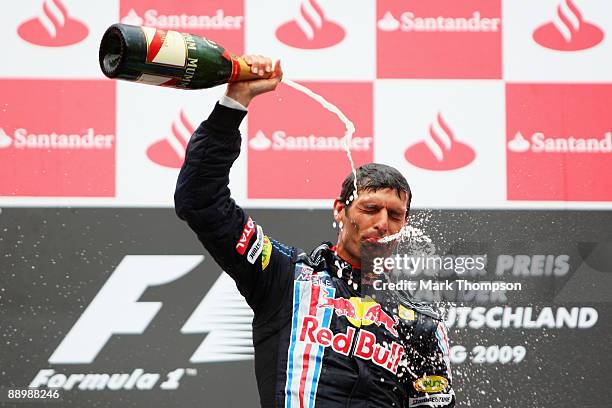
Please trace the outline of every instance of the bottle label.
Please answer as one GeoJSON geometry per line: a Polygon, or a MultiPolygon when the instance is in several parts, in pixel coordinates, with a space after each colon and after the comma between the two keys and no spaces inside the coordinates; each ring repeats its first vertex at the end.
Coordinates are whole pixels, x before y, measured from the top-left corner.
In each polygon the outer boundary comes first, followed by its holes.
{"type": "Polygon", "coordinates": [[[173,87],[180,81],[176,78],[156,75],[146,74],[142,73],[135,81],[136,82],[142,83],[159,86],[168,86],[173,87]]]}
{"type": "Polygon", "coordinates": [[[146,55],[140,54],[139,61],[133,61],[135,70],[142,74],[134,81],[147,84],[185,89],[190,89],[215,86],[227,82],[233,78],[241,79],[249,69],[244,61],[240,61],[213,41],[195,35],[169,30],[163,30],[150,27],[140,26],[146,41],[146,55]]]}
{"type": "Polygon", "coordinates": [[[232,64],[232,72],[229,81],[235,81],[240,77],[241,67],[239,60],[234,56],[230,54],[226,49],[223,55],[225,58],[230,60],[232,64]]]}
{"type": "Polygon", "coordinates": [[[143,26],[141,28],[144,32],[147,43],[147,63],[152,63],[162,65],[182,68],[186,68],[187,56],[187,45],[182,34],[171,30],[167,31],[143,26]]]}

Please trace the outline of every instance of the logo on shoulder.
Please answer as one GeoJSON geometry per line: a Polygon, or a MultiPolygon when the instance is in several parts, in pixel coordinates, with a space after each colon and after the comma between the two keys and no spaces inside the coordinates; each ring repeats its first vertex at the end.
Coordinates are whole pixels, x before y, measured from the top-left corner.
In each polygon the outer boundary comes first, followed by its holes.
{"type": "Polygon", "coordinates": [[[247,259],[249,263],[254,264],[257,259],[262,252],[263,248],[264,240],[264,236],[263,231],[260,225],[257,225],[257,236],[256,241],[253,245],[249,251],[247,255],[247,259]]]}
{"type": "Polygon", "coordinates": [[[415,390],[419,392],[432,393],[440,392],[447,388],[449,382],[447,378],[440,376],[425,376],[418,379],[413,382],[413,386],[415,390]]]}
{"type": "Polygon", "coordinates": [[[272,252],[272,245],[270,240],[267,235],[264,235],[263,241],[262,258],[262,270],[264,270],[268,267],[270,260],[272,252]]]}
{"type": "Polygon", "coordinates": [[[240,255],[244,255],[255,229],[255,225],[252,219],[249,217],[244,227],[240,238],[236,245],[236,250],[240,255]]]}
{"type": "Polygon", "coordinates": [[[415,319],[415,311],[404,306],[400,304],[398,308],[398,314],[400,318],[406,321],[414,321],[415,319]]]}
{"type": "Polygon", "coordinates": [[[296,280],[301,281],[310,281],[311,276],[313,273],[313,268],[307,265],[302,263],[298,263],[295,268],[295,272],[296,280]]]}

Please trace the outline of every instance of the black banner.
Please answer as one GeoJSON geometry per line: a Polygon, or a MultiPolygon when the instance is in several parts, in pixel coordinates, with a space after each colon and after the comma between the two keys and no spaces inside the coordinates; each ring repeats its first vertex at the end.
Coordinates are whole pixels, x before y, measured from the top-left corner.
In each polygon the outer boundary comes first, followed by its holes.
{"type": "MultiPolygon", "coordinates": [[[[79,407],[158,406],[246,407],[259,405],[254,376],[250,324],[252,314],[230,280],[206,253],[188,227],[176,217],[172,209],[13,209],[0,212],[0,314],[1,318],[0,403],[10,405],[9,390],[57,388],[61,394],[53,406],[79,407]]],[[[550,211],[413,211],[410,223],[430,239],[438,254],[454,260],[485,255],[487,265],[478,273],[465,273],[478,281],[522,282],[523,288],[513,291],[463,290],[459,299],[444,298],[458,405],[477,407],[608,407],[612,396],[605,372],[612,364],[609,343],[612,332],[612,212],[550,211]]],[[[252,210],[250,214],[270,237],[307,250],[326,240],[336,240],[330,211],[282,210],[252,210]]],[[[54,402],[53,396],[39,395],[20,402],[19,407],[54,402]]],[[[411,279],[426,277],[425,269],[411,279]]]]}

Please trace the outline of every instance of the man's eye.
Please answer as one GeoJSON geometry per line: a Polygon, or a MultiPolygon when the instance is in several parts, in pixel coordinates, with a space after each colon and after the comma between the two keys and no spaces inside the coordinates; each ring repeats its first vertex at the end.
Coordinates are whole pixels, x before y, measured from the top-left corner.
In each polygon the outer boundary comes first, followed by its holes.
{"type": "Polygon", "coordinates": [[[403,214],[392,212],[394,213],[390,213],[390,218],[397,221],[402,221],[404,216],[403,214]]]}

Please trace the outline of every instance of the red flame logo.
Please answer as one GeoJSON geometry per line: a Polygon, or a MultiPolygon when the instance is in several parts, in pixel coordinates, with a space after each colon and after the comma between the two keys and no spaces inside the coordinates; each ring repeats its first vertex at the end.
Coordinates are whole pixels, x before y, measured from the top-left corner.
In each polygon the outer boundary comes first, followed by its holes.
{"type": "Polygon", "coordinates": [[[424,169],[440,171],[443,170],[452,170],[467,166],[475,159],[475,153],[473,149],[467,145],[456,140],[453,132],[443,119],[441,114],[438,113],[436,122],[432,123],[429,128],[429,136],[424,140],[409,147],[405,152],[405,157],[407,161],[416,166],[424,169]]]}
{"type": "Polygon", "coordinates": [[[18,28],[18,34],[24,40],[36,45],[54,47],[71,45],[79,42],[86,38],[88,34],[88,29],[84,24],[77,20],[70,17],[67,9],[61,0],[45,0],[42,9],[42,14],[23,23],[18,28]]]}
{"type": "Polygon", "coordinates": [[[282,42],[288,45],[296,48],[311,49],[318,49],[330,47],[338,43],[343,40],[345,36],[345,32],[343,28],[337,24],[326,19],[323,11],[319,5],[315,0],[306,0],[301,3],[299,15],[294,20],[287,22],[279,27],[276,32],[277,38],[282,42]]]}
{"type": "Polygon", "coordinates": [[[536,42],[546,48],[563,51],[574,51],[588,49],[600,43],[603,39],[604,35],[601,29],[592,24],[585,22],[580,11],[571,0],[563,0],[557,8],[557,12],[552,21],[541,26],[534,31],[533,37],[536,42]]]}
{"type": "Polygon", "coordinates": [[[186,117],[183,111],[181,110],[178,121],[174,121],[171,128],[171,133],[167,137],[156,142],[147,149],[147,155],[150,160],[162,166],[173,168],[180,168],[184,160],[186,147],[189,140],[194,131],[193,127],[186,117]]]}

